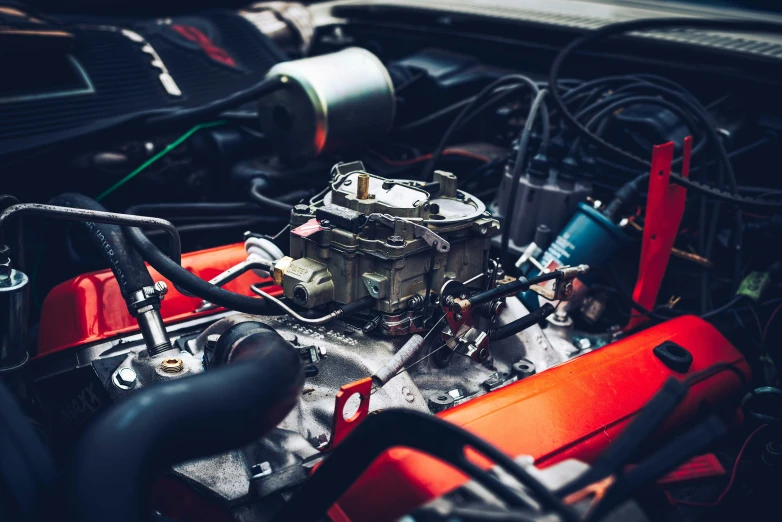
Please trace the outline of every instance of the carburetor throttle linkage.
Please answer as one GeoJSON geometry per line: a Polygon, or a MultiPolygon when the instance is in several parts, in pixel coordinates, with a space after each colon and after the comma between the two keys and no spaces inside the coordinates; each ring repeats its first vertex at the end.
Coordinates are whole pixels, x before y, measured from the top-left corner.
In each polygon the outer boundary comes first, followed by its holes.
{"type": "Polygon", "coordinates": [[[479,362],[486,360],[489,356],[488,341],[496,341],[516,334],[534,325],[555,311],[556,307],[550,303],[545,303],[539,308],[503,327],[484,332],[473,326],[473,312],[484,305],[489,305],[511,295],[528,291],[532,291],[551,301],[563,301],[569,299],[574,293],[572,281],[577,277],[587,273],[590,268],[586,265],[579,265],[575,267],[564,267],[529,278],[523,277],[470,296],[470,290],[465,284],[452,280],[445,283],[441,291],[441,304],[451,333],[445,335],[448,347],[453,351],[467,356],[479,362]],[[553,287],[545,284],[553,281],[553,287]]]}

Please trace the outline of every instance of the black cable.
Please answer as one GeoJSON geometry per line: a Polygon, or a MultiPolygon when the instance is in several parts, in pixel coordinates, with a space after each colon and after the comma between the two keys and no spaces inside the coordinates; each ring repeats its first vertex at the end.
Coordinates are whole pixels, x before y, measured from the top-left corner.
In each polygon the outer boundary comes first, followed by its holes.
{"type": "Polygon", "coordinates": [[[714,318],[715,317],[730,310],[737,305],[737,304],[747,297],[740,295],[734,297],[729,301],[720,307],[701,315],[701,318],[706,319],[714,318]]]}
{"type": "MultiPolygon", "coordinates": [[[[782,32],[782,25],[774,23],[753,21],[683,19],[679,18],[665,18],[632,21],[609,25],[580,37],[567,46],[559,53],[551,67],[549,78],[550,84],[555,85],[564,60],[578,48],[605,37],[639,30],[666,27],[680,27],[753,31],[765,31],[777,34],[782,32]]],[[[706,134],[716,147],[724,173],[728,179],[734,199],[740,202],[750,198],[742,198],[738,194],[736,177],[726,149],[716,130],[716,124],[713,119],[697,100],[689,99],[691,107],[704,122],[706,134]]],[[[577,121],[564,104],[558,92],[551,97],[565,119],[582,135],[601,148],[634,162],[646,165],[645,161],[612,145],[591,132],[577,121]]],[[[733,227],[734,264],[733,279],[733,286],[737,288],[741,281],[743,220],[741,210],[737,207],[734,212],[733,227]]],[[[671,180],[679,184],[694,183],[678,175],[671,174],[671,180]]]]}
{"type": "MultiPolygon", "coordinates": [[[[639,104],[648,105],[655,105],[666,108],[680,117],[689,128],[690,131],[694,131],[698,127],[689,114],[678,106],[664,99],[651,96],[627,96],[615,100],[611,98],[607,99],[605,103],[601,104],[597,104],[581,112],[577,117],[587,116],[594,111],[596,111],[584,126],[590,130],[596,123],[613,114],[617,109],[639,104]]],[[[575,152],[579,149],[581,140],[577,138],[571,147],[570,154],[575,156],[575,152]]]]}
{"type": "MultiPolygon", "coordinates": [[[[533,80],[525,76],[518,74],[513,74],[504,76],[493,82],[483,89],[470,103],[465,106],[446,131],[437,146],[432,153],[432,157],[427,161],[422,170],[420,175],[420,179],[428,179],[433,171],[445,148],[451,136],[477,103],[481,101],[493,93],[495,89],[505,84],[516,82],[527,85],[533,93],[537,95],[539,89],[533,80]]],[[[550,124],[548,112],[544,105],[542,109],[543,115],[542,119],[545,130],[550,129],[550,124]]]]}
{"type": "Polygon", "coordinates": [[[267,183],[261,179],[254,179],[249,188],[249,193],[252,199],[260,205],[275,211],[286,213],[290,213],[293,209],[294,205],[275,200],[266,196],[261,193],[261,187],[267,183]]]}
{"type": "MultiPolygon", "coordinates": [[[[553,63],[549,73],[549,85],[557,85],[558,78],[564,61],[581,47],[601,39],[630,32],[662,28],[696,28],[735,31],[782,33],[782,25],[773,22],[741,20],[711,20],[688,18],[654,18],[611,24],[587,33],[573,41],[560,51],[553,63]]],[[[595,136],[591,132],[578,122],[574,116],[568,109],[558,89],[553,89],[551,98],[557,109],[572,127],[597,146],[615,155],[644,166],[649,165],[646,161],[626,152],[595,136]]],[[[570,94],[588,84],[583,84],[567,93],[570,94]]]]}
{"type": "Polygon", "coordinates": [[[86,125],[39,137],[10,140],[3,141],[0,150],[0,156],[11,153],[20,154],[43,148],[68,145],[74,148],[89,145],[93,147],[98,143],[104,143],[139,133],[162,132],[191,123],[198,123],[221,113],[226,110],[275,91],[285,85],[281,77],[275,77],[242,91],[199,107],[183,109],[159,109],[140,111],[115,117],[98,120],[86,125]]]}
{"type": "Polygon", "coordinates": [[[136,205],[132,207],[133,213],[138,215],[169,216],[177,216],[193,214],[202,216],[207,215],[211,216],[216,215],[221,215],[232,212],[245,213],[258,213],[261,209],[257,204],[245,202],[191,202],[186,203],[157,203],[136,205]]]}
{"type": "Polygon", "coordinates": [[[425,452],[453,466],[473,479],[510,507],[527,507],[526,503],[517,493],[506,486],[491,473],[474,464],[465,454],[465,448],[469,447],[498,465],[512,477],[526,487],[543,508],[553,512],[566,522],[575,522],[580,519],[573,509],[565,504],[544,485],[506,455],[482,439],[460,428],[437,417],[412,410],[398,409],[389,409],[369,415],[332,451],[330,455],[273,518],[271,522],[306,522],[318,520],[335,501],[358,479],[368,466],[387,450],[397,446],[403,446],[425,452]]]}
{"type": "Polygon", "coordinates": [[[436,111],[426,116],[400,126],[395,129],[396,132],[408,132],[438,120],[445,116],[449,115],[468,105],[474,101],[475,97],[473,96],[459,101],[436,111]]]}
{"type": "Polygon", "coordinates": [[[274,76],[266,79],[248,88],[221,99],[216,100],[198,107],[181,109],[170,113],[152,117],[146,120],[145,128],[166,129],[191,125],[210,119],[229,109],[237,107],[251,101],[257,100],[286,86],[289,79],[285,76],[274,76]]]}

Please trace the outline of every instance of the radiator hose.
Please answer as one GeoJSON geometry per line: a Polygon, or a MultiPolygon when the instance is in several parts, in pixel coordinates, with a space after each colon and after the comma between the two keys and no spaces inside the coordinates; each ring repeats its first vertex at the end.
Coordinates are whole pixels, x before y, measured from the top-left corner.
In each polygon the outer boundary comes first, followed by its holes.
{"type": "Polygon", "coordinates": [[[89,427],[78,443],[73,456],[71,488],[71,505],[74,520],[85,522],[138,522],[149,513],[149,491],[156,476],[176,463],[212,455],[245,445],[262,436],[278,424],[297,404],[305,380],[299,353],[273,329],[264,325],[255,325],[256,329],[233,344],[227,364],[194,376],[174,380],[144,389],[115,405],[89,427]]]}

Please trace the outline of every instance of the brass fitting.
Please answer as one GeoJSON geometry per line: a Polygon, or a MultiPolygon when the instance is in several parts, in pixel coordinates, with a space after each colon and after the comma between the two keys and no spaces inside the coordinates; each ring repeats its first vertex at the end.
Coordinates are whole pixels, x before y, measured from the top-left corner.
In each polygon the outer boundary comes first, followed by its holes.
{"type": "Polygon", "coordinates": [[[184,361],[180,358],[166,358],[161,361],[160,368],[163,372],[168,373],[180,373],[184,368],[184,361]]]}
{"type": "Polygon", "coordinates": [[[368,174],[364,173],[359,173],[357,179],[357,189],[356,195],[357,199],[361,200],[365,200],[370,198],[369,192],[370,184],[370,178],[368,174]]]}
{"type": "Polygon", "coordinates": [[[285,256],[278,261],[275,265],[273,269],[272,276],[276,284],[281,286],[283,282],[283,277],[287,269],[294,260],[294,259],[288,256],[285,256]]]}

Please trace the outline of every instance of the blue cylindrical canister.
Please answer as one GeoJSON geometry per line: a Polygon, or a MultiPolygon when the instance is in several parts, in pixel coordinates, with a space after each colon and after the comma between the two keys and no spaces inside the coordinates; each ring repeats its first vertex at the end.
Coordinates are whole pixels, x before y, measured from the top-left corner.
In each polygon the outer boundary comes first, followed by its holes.
{"type": "MultiPolygon", "coordinates": [[[[540,263],[543,267],[554,269],[560,266],[575,266],[581,264],[589,265],[591,273],[582,278],[587,283],[590,277],[595,277],[595,270],[602,267],[616,252],[622,245],[629,242],[630,238],[616,225],[591,206],[585,203],[579,203],[577,212],[542,256],[540,263]]],[[[536,296],[533,292],[528,292],[522,297],[526,304],[535,308],[539,307],[536,296]]],[[[530,277],[539,274],[539,270],[535,268],[526,275],[530,277]]]]}

